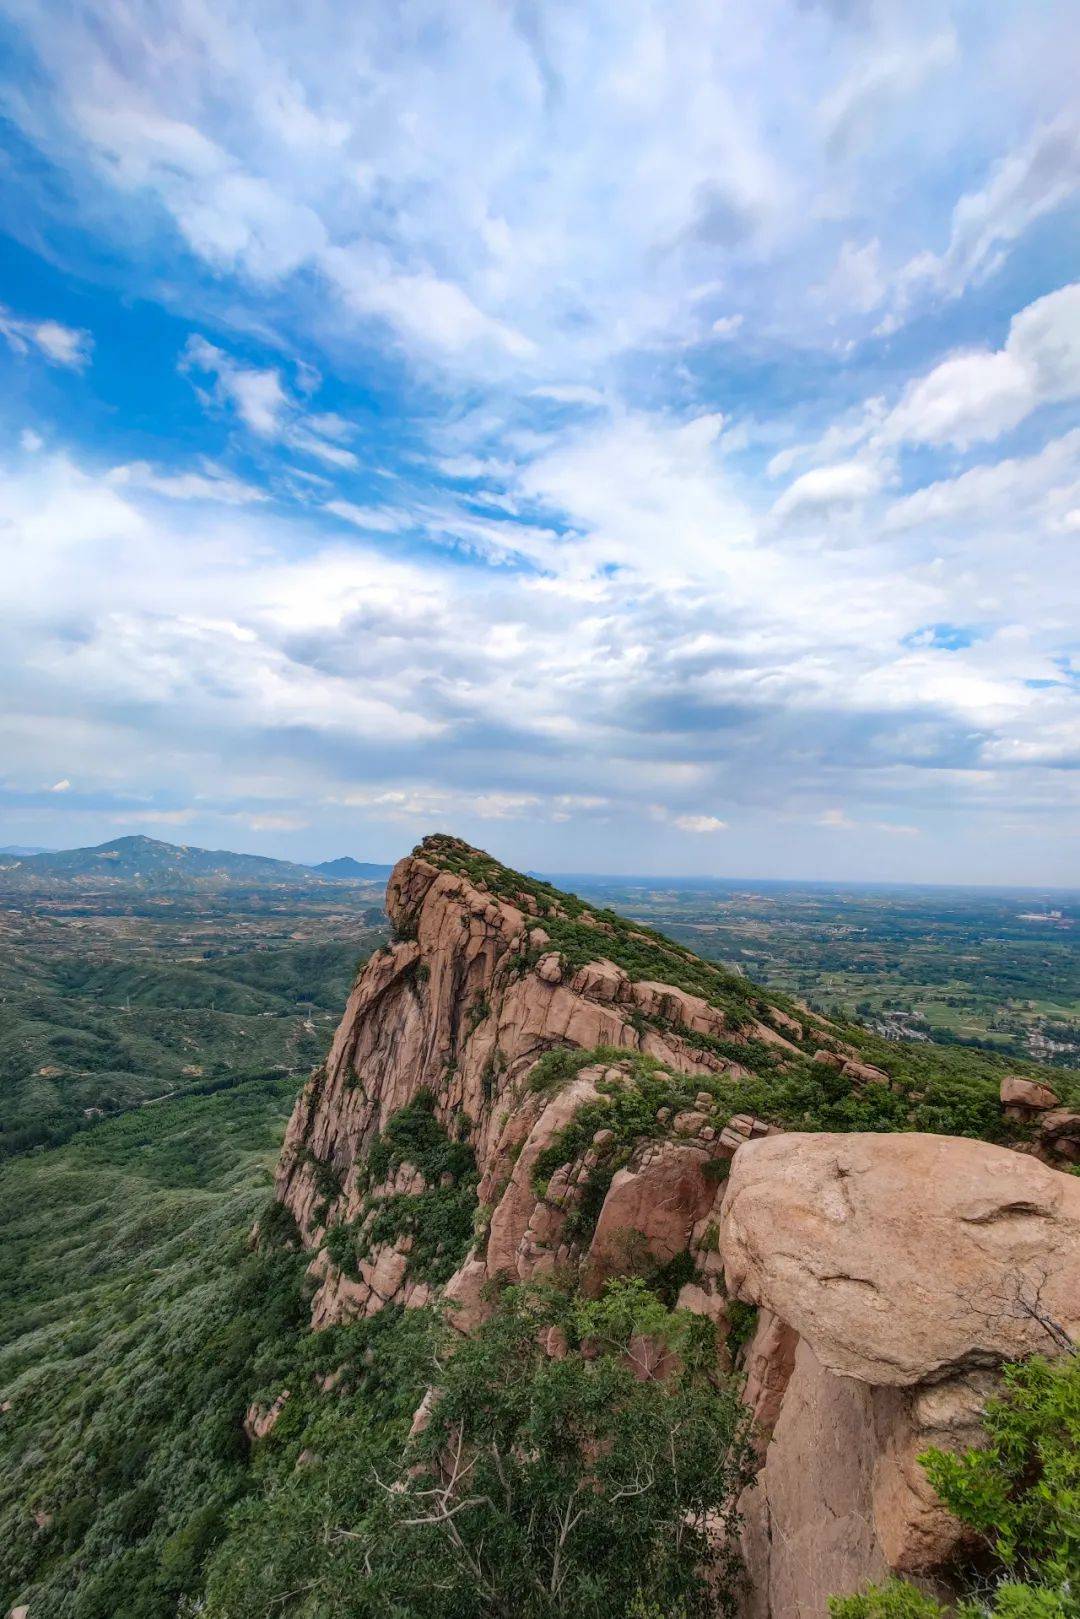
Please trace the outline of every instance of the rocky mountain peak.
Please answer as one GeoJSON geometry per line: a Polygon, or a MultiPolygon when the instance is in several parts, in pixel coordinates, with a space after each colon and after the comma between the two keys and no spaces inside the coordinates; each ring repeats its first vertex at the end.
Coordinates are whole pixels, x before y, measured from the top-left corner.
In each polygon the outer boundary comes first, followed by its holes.
{"type": "Polygon", "coordinates": [[[718,1369],[740,1360],[760,1432],[763,1468],[746,1504],[747,1619],[819,1619],[828,1594],[895,1570],[932,1582],[957,1549],[959,1529],[933,1495],[915,1460],[927,1444],[963,1447],[977,1439],[979,1410],[1007,1356],[1057,1348],[1080,1332],[1080,1182],[1020,1151],[916,1131],[918,1098],[840,1027],[631,921],[516,872],[454,837],[435,835],[394,866],[386,897],[396,937],[361,969],[328,1056],[296,1102],[276,1186],[312,1255],[314,1327],[443,1298],[451,1324],[466,1333],[486,1316],[499,1286],[555,1273],[596,1295],[611,1276],[630,1274],[713,1323],[718,1369]]]}

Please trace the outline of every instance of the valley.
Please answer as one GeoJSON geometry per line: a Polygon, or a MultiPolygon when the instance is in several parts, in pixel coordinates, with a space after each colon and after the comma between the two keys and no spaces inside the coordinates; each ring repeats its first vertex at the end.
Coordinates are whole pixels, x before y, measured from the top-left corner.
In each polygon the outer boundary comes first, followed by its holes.
{"type": "Polygon", "coordinates": [[[0,1157],[61,1140],[103,1116],[170,1096],[204,1092],[262,1073],[302,1075],[322,1055],[360,958],[385,937],[381,880],[325,881],[283,863],[263,861],[255,879],[241,867],[242,881],[221,873],[188,881],[170,861],[171,881],[163,883],[158,845],[141,849],[121,879],[110,861],[105,879],[77,868],[58,878],[59,856],[36,877],[27,862],[0,871],[0,1157]]]}

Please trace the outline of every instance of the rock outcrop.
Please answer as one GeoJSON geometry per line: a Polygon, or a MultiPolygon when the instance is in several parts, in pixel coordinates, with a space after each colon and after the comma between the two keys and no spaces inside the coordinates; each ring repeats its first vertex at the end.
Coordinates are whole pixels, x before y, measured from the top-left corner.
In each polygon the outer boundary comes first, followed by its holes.
{"type": "Polygon", "coordinates": [[[484,1283],[499,1275],[520,1279],[565,1262],[581,1263],[596,1280],[620,1266],[613,1248],[629,1240],[641,1263],[664,1263],[686,1248],[700,1207],[712,1201],[707,1165],[727,1161],[749,1135],[770,1129],[739,1108],[739,1083],[750,1071],[739,1055],[756,1043],[773,1047],[780,1063],[814,1054],[819,1025],[804,1026],[780,1008],[753,1009],[740,982],[678,947],[624,924],[620,931],[579,904],[572,918],[557,893],[507,873],[509,893],[496,893],[461,869],[478,853],[449,839],[431,839],[393,869],[386,904],[399,939],[372,957],[357,980],[325,1064],[300,1096],[286,1134],[276,1193],[295,1216],[319,1281],[312,1312],[315,1326],[376,1311],[388,1303],[427,1303],[431,1286],[412,1277],[407,1248],[387,1242],[366,1252],[351,1275],[334,1262],[325,1244],[328,1228],[355,1225],[376,1200],[416,1196],[425,1186],[415,1167],[403,1165],[395,1179],[372,1186],[366,1173],[367,1154],[395,1113],[425,1094],[447,1133],[465,1132],[477,1163],[479,1208],[488,1212],[487,1234],[447,1288],[464,1321],[475,1319],[484,1283]],[[672,1104],[649,1141],[587,1143],[537,1194],[535,1164],[598,1087],[628,1083],[621,1053],[669,1075],[672,1104]],[[675,973],[681,963],[740,998],[732,1011],[692,989],[633,974],[604,954],[618,945],[675,973]],[[566,1084],[535,1092],[530,1079],[540,1058],[557,1047],[606,1055],[566,1084]],[[593,1193],[606,1165],[616,1171],[609,1195],[624,1213],[600,1214],[595,1236],[575,1214],[587,1189],[593,1193]],[[595,942],[596,958],[575,966],[551,939],[568,926],[595,942]],[[633,1192],[664,1180],[682,1188],[677,1218],[664,1197],[633,1192]]]}
{"type": "Polygon", "coordinates": [[[936,1499],[916,1458],[929,1446],[959,1449],[978,1443],[980,1413],[1002,1361],[1080,1340],[1080,1181],[1020,1154],[975,1141],[928,1135],[791,1135],[750,1143],[736,1155],[723,1199],[718,1238],[731,1294],[763,1309],[748,1355],[748,1392],[772,1429],[763,1467],[744,1504],[753,1619],[807,1619],[825,1612],[826,1597],[892,1571],[932,1580],[960,1551],[960,1528],[936,1499]]]}
{"type": "MultiPolygon", "coordinates": [[[[450,1324],[467,1333],[490,1310],[492,1285],[561,1272],[595,1295],[613,1275],[641,1273],[716,1324],[718,1367],[726,1371],[752,1305],[757,1327],[739,1354],[763,1465],[744,1503],[748,1619],[821,1619],[828,1597],[894,1570],[934,1584],[958,1548],[958,1527],[934,1497],[916,1457],[930,1444],[960,1448],[978,1442],[980,1413],[1003,1360],[1080,1338],[1080,1180],[1047,1166],[1080,1155],[1079,1118],[1038,1082],[1011,1078],[1002,1104],[1023,1111],[1020,1151],[926,1134],[787,1134],[760,1116],[764,1084],[796,1077],[896,1108],[892,1079],[819,1015],[773,998],[658,936],[513,873],[454,839],[432,838],[394,868],[386,899],[397,940],[374,955],[358,977],[326,1062],[301,1093],[288,1128],[276,1186],[312,1255],[314,1327],[442,1297],[450,1324]]],[[[284,1398],[248,1415],[251,1434],[277,1420],[284,1398]]]]}

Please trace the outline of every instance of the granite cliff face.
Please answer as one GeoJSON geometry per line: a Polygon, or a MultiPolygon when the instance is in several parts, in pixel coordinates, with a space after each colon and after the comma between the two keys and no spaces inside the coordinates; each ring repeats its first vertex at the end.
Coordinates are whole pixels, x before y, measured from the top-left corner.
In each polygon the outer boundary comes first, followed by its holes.
{"type": "Polygon", "coordinates": [[[393,869],[386,903],[399,940],[374,956],[358,978],[326,1062],[300,1097],[287,1132],[278,1177],[278,1196],[294,1214],[322,1278],[313,1309],[317,1326],[391,1302],[425,1303],[432,1288],[409,1265],[408,1239],[375,1243],[348,1275],[323,1244],[328,1227],[349,1227],[389,1199],[420,1195],[425,1188],[419,1165],[404,1159],[383,1182],[370,1181],[370,1152],[395,1114],[421,1097],[447,1135],[464,1139],[475,1158],[478,1208],[490,1223],[446,1289],[475,1310],[483,1283],[501,1274],[521,1279],[558,1263],[578,1263],[595,1277],[615,1267],[614,1235],[633,1227],[632,1211],[652,1210],[647,1243],[663,1263],[686,1251],[696,1225],[713,1206],[719,1171],[743,1140],[770,1128],[740,1113],[739,1084],[763,1055],[778,1068],[821,1052],[845,1062],[855,1059],[818,1019],[798,1019],[732,977],[653,935],[509,873],[453,840],[431,839],[393,869]],[[540,1197],[536,1165],[601,1087],[630,1091],[635,1067],[641,1075],[665,1072],[671,1101],[648,1137],[590,1140],[550,1177],[540,1197]],[[598,1054],[578,1072],[538,1086],[538,1060],[555,1050],[598,1054]],[[570,1220],[587,1188],[594,1198],[602,1164],[610,1186],[589,1241],[584,1240],[585,1219],[570,1220]],[[705,989],[705,994],[619,965],[613,954],[705,989]]]}
{"type": "Polygon", "coordinates": [[[895,1569],[933,1584],[958,1549],[959,1528],[936,1501],[915,1458],[929,1444],[964,1447],[978,1440],[980,1411],[1002,1360],[1080,1338],[1080,1182],[1024,1153],[932,1134],[787,1133],[766,1120],[770,1088],[828,1083],[832,1095],[893,1097],[891,1078],[823,1019],[763,992],[652,933],[515,874],[457,840],[432,837],[393,869],[386,900],[398,941],[374,956],[359,975],[328,1058],[297,1101],[279,1167],[277,1196],[293,1213],[312,1258],[314,1327],[440,1296],[462,1332],[483,1318],[496,1285],[557,1270],[594,1294],[611,1275],[637,1273],[715,1323],[718,1367],[736,1355],[759,1426],[762,1468],[743,1505],[750,1619],[819,1619],[828,1596],[895,1569]],[[758,1308],[751,1340],[728,1328],[758,1308]]]}

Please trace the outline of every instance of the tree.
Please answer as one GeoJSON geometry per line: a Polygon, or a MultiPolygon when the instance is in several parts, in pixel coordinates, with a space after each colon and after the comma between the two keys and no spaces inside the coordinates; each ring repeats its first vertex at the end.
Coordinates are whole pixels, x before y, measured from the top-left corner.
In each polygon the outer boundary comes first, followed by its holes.
{"type": "Polygon", "coordinates": [[[412,1615],[422,1619],[550,1619],[571,1613],[579,1619],[607,1619],[612,1613],[656,1612],[668,1619],[730,1610],[738,1564],[734,1549],[735,1501],[755,1469],[749,1419],[733,1385],[716,1377],[712,1324],[664,1308],[639,1282],[615,1282],[594,1305],[532,1287],[507,1290],[492,1320],[459,1346],[445,1364],[426,1427],[414,1437],[394,1477],[379,1480],[381,1498],[367,1523],[352,1531],[366,1575],[348,1611],[357,1615],[412,1615]],[[644,1352],[646,1337],[664,1350],[665,1376],[651,1371],[659,1356],[644,1352]]]}

